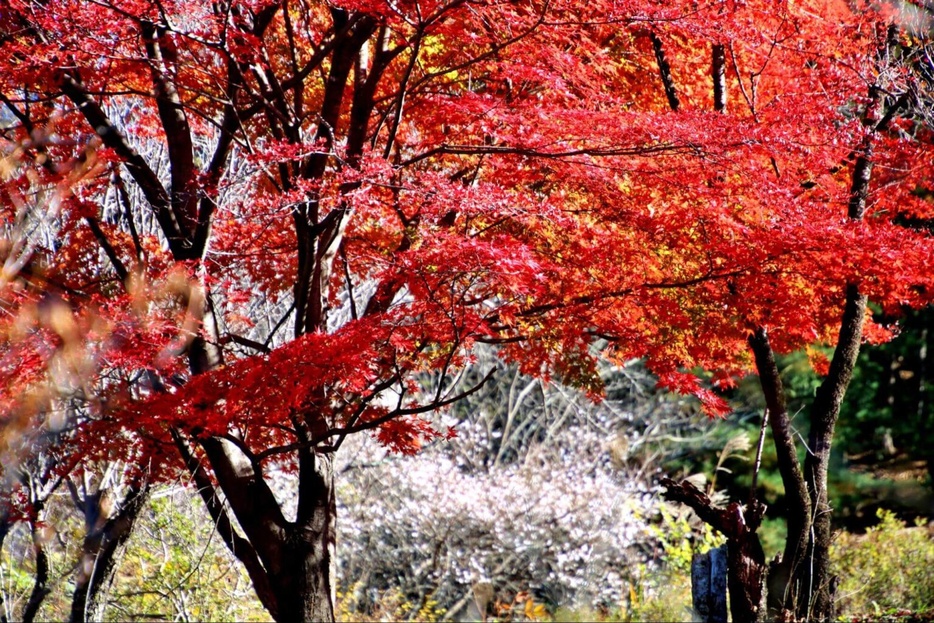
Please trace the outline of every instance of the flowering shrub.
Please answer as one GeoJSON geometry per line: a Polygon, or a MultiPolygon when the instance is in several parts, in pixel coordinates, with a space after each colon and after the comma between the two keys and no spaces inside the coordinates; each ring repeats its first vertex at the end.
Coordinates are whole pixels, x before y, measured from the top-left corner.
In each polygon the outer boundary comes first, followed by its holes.
{"type": "Polygon", "coordinates": [[[454,605],[480,579],[490,579],[500,592],[516,592],[533,587],[550,603],[605,599],[618,602],[630,568],[636,561],[634,546],[648,538],[640,516],[649,502],[645,493],[621,481],[605,466],[578,463],[569,456],[567,462],[554,464],[533,461],[496,468],[488,472],[468,473],[450,459],[421,455],[414,458],[387,461],[378,469],[362,472],[343,491],[344,508],[340,509],[343,577],[366,579],[370,586],[383,589],[397,583],[409,599],[421,599],[432,594],[440,603],[454,605]]]}
{"type": "Polygon", "coordinates": [[[345,583],[357,583],[357,607],[364,612],[384,591],[398,589],[412,605],[434,600],[454,618],[467,611],[479,616],[481,607],[493,614],[497,604],[512,604],[523,591],[553,610],[559,605],[601,605],[616,609],[628,598],[632,584],[642,582],[646,562],[651,559],[656,540],[645,521],[654,514],[655,494],[648,481],[653,466],[637,458],[645,433],[639,430],[641,417],[651,411],[657,417],[664,409],[647,393],[635,401],[635,390],[647,381],[617,372],[609,379],[608,400],[596,405],[579,395],[505,370],[479,397],[471,399],[446,416],[457,437],[431,446],[412,458],[393,455],[372,441],[359,442],[344,468],[339,493],[340,573],[345,583]],[[491,584],[495,597],[478,605],[471,588],[479,583],[491,584]]]}

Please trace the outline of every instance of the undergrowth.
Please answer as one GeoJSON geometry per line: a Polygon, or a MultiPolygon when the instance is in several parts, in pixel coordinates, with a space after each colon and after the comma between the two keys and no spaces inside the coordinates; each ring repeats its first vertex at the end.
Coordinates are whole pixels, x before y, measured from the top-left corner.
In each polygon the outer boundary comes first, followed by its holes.
{"type": "MultiPolygon", "coordinates": [[[[911,528],[889,511],[879,510],[880,522],[864,534],[838,533],[830,552],[833,572],[839,579],[837,591],[839,621],[854,622],[873,621],[934,622],[934,537],[920,522],[911,528]]],[[[596,607],[562,607],[548,609],[530,599],[491,608],[486,622],[539,621],[628,623],[642,621],[692,621],[690,567],[692,555],[717,546],[724,541],[706,526],[692,526],[685,517],[663,511],[660,524],[653,528],[661,547],[660,566],[641,565],[633,571],[621,603],[596,607]]],[[[405,620],[431,622],[444,620],[445,611],[429,601],[420,606],[407,603],[400,595],[393,593],[384,594],[367,614],[361,614],[350,590],[339,602],[338,619],[345,621],[405,620]]]]}
{"type": "Polygon", "coordinates": [[[839,578],[837,593],[839,612],[846,616],[863,616],[876,617],[901,611],[921,612],[934,607],[934,539],[928,530],[924,529],[921,522],[910,528],[890,511],[880,510],[877,514],[881,522],[862,535],[840,533],[830,549],[834,572],[839,578]]]}

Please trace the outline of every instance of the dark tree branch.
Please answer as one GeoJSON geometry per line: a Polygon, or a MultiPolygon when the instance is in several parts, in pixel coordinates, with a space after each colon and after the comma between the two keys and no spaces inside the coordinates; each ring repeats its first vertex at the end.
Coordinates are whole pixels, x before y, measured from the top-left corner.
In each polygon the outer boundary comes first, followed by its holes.
{"type": "Polygon", "coordinates": [[[769,421],[778,456],[779,468],[786,490],[786,495],[791,496],[791,503],[802,508],[809,508],[809,501],[798,461],[795,440],[786,406],[783,385],[769,340],[767,331],[763,328],[759,328],[749,338],[749,345],[753,352],[762,390],[766,401],[769,421]]]}
{"type": "Polygon", "coordinates": [[[757,498],[758,477],[761,467],[762,456],[768,425],[768,411],[763,413],[760,430],[753,470],[752,479],[749,496],[750,501],[757,498]]]}
{"type": "Polygon", "coordinates": [[[39,533],[38,521],[36,516],[41,510],[42,505],[40,503],[37,508],[33,509],[34,516],[30,518],[31,535],[36,568],[34,576],[34,584],[28,600],[24,608],[22,616],[23,623],[32,623],[35,619],[37,613],[46,597],[50,594],[51,590],[48,585],[49,575],[49,561],[44,545],[44,538],[39,533]]]}
{"type": "Polygon", "coordinates": [[[708,495],[686,480],[679,483],[670,478],[661,478],[660,484],[667,489],[663,494],[663,498],[669,501],[677,502],[685,505],[692,509],[701,520],[726,536],[732,536],[735,532],[735,526],[728,520],[726,511],[714,507],[708,495]]]}
{"type": "MultiPolygon", "coordinates": [[[[848,283],[846,289],[845,302],[838,336],[828,374],[818,389],[811,407],[811,424],[808,453],[805,458],[804,473],[812,502],[813,524],[809,546],[809,564],[801,580],[807,589],[807,599],[798,602],[797,616],[810,618],[813,612],[819,617],[832,615],[834,607],[829,564],[829,550],[832,537],[831,510],[828,498],[828,470],[835,427],[844,395],[850,383],[861,345],[868,299],[860,290],[858,283],[848,283]]],[[[865,112],[866,122],[873,126],[859,147],[853,169],[848,211],[849,219],[862,220],[868,208],[868,197],[873,165],[873,146],[876,133],[885,129],[896,113],[908,100],[910,90],[902,94],[890,107],[878,122],[872,123],[872,118],[882,103],[882,90],[874,84],[869,93],[869,103],[865,112]]],[[[896,30],[889,28],[886,49],[892,45],[896,30]]]]}
{"type": "Polygon", "coordinates": [[[498,155],[517,155],[531,158],[554,159],[563,159],[578,156],[605,157],[654,155],[664,153],[682,153],[686,152],[698,155],[702,154],[702,147],[696,144],[658,143],[641,147],[601,148],[585,148],[554,151],[536,147],[517,147],[501,145],[454,145],[444,144],[408,159],[399,164],[396,168],[403,168],[437,155],[481,155],[485,154],[498,155]]]}
{"type": "Polygon", "coordinates": [[[294,309],[294,300],[285,312],[270,331],[263,343],[263,347],[267,350],[269,350],[275,335],[288,319],[294,309]]]}
{"type": "Polygon", "coordinates": [[[194,149],[186,114],[168,67],[169,59],[177,54],[166,29],[144,20],[141,26],[152,78],[156,103],[168,147],[171,182],[171,205],[181,232],[186,240],[192,240],[197,221],[197,208],[198,190],[196,186],[194,160],[194,149]]]}
{"type": "MultiPolygon", "coordinates": [[[[755,90],[753,89],[751,97],[749,92],[746,88],[739,67],[735,51],[731,42],[729,45],[730,56],[732,67],[735,73],[740,89],[740,91],[755,122],[758,123],[759,119],[756,109],[755,102],[755,90]]],[[[751,82],[753,77],[751,74],[750,78],[751,82]]],[[[754,83],[751,85],[754,87],[754,83]]]]}
{"type": "MultiPolygon", "coordinates": [[[[308,61],[299,72],[283,80],[281,85],[284,90],[295,90],[307,79],[311,72],[319,68],[333,50],[338,41],[342,40],[348,31],[352,29],[363,15],[358,14],[351,17],[345,25],[330,36],[317,47],[308,61]]],[[[262,101],[240,110],[240,118],[245,119],[253,117],[261,110],[270,104],[266,101],[262,101]]]]}
{"type": "Polygon", "coordinates": [[[253,545],[267,570],[273,571],[282,554],[283,540],[288,529],[288,524],[276,499],[262,475],[255,470],[256,458],[243,455],[241,448],[228,440],[217,437],[208,437],[199,441],[210,464],[215,478],[246,536],[253,545]]]}
{"type": "Polygon", "coordinates": [[[455,403],[479,391],[483,386],[494,374],[497,370],[493,369],[474,386],[464,392],[443,400],[416,407],[395,409],[391,412],[377,418],[358,424],[341,428],[333,428],[328,430],[328,436],[340,435],[344,436],[375,428],[393,419],[403,416],[427,413],[455,403]]]}
{"type": "Polygon", "coordinates": [[[423,34],[423,30],[419,28],[414,35],[415,41],[411,51],[409,61],[404,72],[400,83],[400,87],[393,105],[393,110],[385,146],[383,152],[383,158],[388,160],[392,152],[399,126],[402,118],[407,88],[413,71],[416,65],[421,46],[423,34]]]}
{"type": "Polygon", "coordinates": [[[753,623],[762,619],[764,614],[760,607],[764,588],[765,566],[764,554],[757,533],[766,509],[765,505],[761,504],[753,497],[744,512],[740,504],[733,502],[725,508],[714,508],[709,497],[688,481],[676,482],[669,478],[663,478],[659,483],[667,489],[663,495],[664,499],[684,504],[693,510],[700,519],[726,536],[728,540],[728,582],[733,620],[753,623]]]}
{"type": "Polygon", "coordinates": [[[339,440],[334,445],[325,447],[322,451],[334,452],[348,435],[376,428],[392,420],[402,416],[426,413],[448,406],[473,394],[481,389],[485,383],[491,379],[496,370],[492,370],[474,386],[468,390],[447,399],[412,408],[397,408],[384,415],[362,423],[328,429],[324,435],[307,440],[266,449],[256,455],[257,460],[263,460],[271,456],[295,451],[312,447],[319,447],[323,440],[339,435],[339,440]]]}
{"type": "Polygon", "coordinates": [[[31,134],[34,128],[34,125],[30,117],[22,111],[0,90],[0,103],[2,101],[7,108],[21,123],[26,131],[31,134]]]}
{"type": "MultiPolygon", "coordinates": [[[[745,274],[745,270],[742,269],[723,273],[711,272],[694,278],[681,281],[645,283],[639,286],[624,289],[586,294],[573,297],[566,301],[535,305],[519,311],[516,315],[524,318],[537,316],[557,310],[579,306],[593,305],[613,299],[630,296],[641,289],[659,289],[663,290],[687,288],[707,282],[739,276],[745,274]]],[[[483,318],[486,322],[493,323],[499,319],[499,313],[494,311],[483,318]]],[[[512,337],[506,337],[502,343],[513,341],[512,337]]]]}
{"type": "Polygon", "coordinates": [[[789,582],[797,576],[797,571],[806,554],[811,523],[812,502],[798,458],[794,435],[785,401],[784,388],[766,330],[760,327],[749,337],[749,344],[754,356],[761,387],[766,401],[768,418],[789,510],[787,514],[787,536],[781,562],[773,568],[768,577],[769,584],[768,599],[770,612],[775,616],[783,609],[793,609],[796,594],[789,582]]]}
{"type": "Polygon", "coordinates": [[[661,39],[654,32],[650,32],[649,34],[660,76],[669,105],[672,111],[678,111],[680,107],[680,103],[674,83],[669,62],[666,57],[661,39]]]}
{"type": "MultiPolygon", "coordinates": [[[[545,0],[538,13],[537,19],[522,31],[500,42],[491,42],[489,51],[472,57],[462,62],[449,65],[437,70],[424,73],[418,81],[413,85],[409,92],[415,92],[423,86],[436,78],[455,72],[461,72],[474,65],[496,57],[504,50],[525,39],[539,30],[541,26],[546,25],[546,17],[551,5],[551,0],[545,0]]],[[[443,18],[443,10],[439,10],[436,14],[422,24],[424,28],[432,21],[437,21],[443,18]]],[[[457,7],[461,2],[454,2],[444,8],[457,7]]]]}
{"type": "Polygon", "coordinates": [[[144,261],[144,255],[140,237],[135,224],[131,201],[125,185],[119,171],[119,165],[116,165],[113,170],[113,178],[120,203],[124,210],[124,216],[134,244],[135,257],[140,264],[144,261]]]}
{"type": "Polygon", "coordinates": [[[192,242],[193,252],[199,256],[203,256],[210,233],[213,214],[217,207],[215,196],[219,182],[228,163],[236,132],[242,128],[242,121],[237,109],[238,96],[242,87],[242,75],[233,61],[228,60],[226,99],[223,116],[219,129],[220,133],[213,155],[206,172],[205,183],[198,209],[197,222],[192,242]]]}
{"type": "MultiPolygon", "coordinates": [[[[5,540],[10,531],[13,526],[13,523],[10,518],[10,491],[5,482],[0,489],[0,553],[2,551],[5,540]]],[[[0,623],[9,623],[6,616],[7,608],[4,598],[5,591],[0,590],[0,623]]]]}
{"type": "Polygon", "coordinates": [[[125,266],[96,219],[88,216],[85,220],[99,244],[107,256],[121,281],[125,282],[129,274],[125,266]]]}
{"type": "MultiPolygon", "coordinates": [[[[137,519],[150,494],[150,482],[148,476],[140,483],[131,486],[114,514],[110,517],[111,509],[103,508],[102,490],[90,499],[85,499],[82,506],[86,516],[87,533],[82,546],[82,557],[72,602],[71,623],[102,620],[107,604],[107,594],[115,576],[127,542],[132,534],[137,519]]],[[[70,490],[75,486],[69,480],[70,490]]]]}
{"type": "MultiPolygon", "coordinates": [[[[318,203],[314,199],[293,213],[298,241],[298,265],[293,286],[295,306],[295,337],[326,326],[325,303],[322,291],[330,271],[330,262],[343,225],[343,208],[339,208],[331,224],[318,230],[318,203]]],[[[323,149],[310,155],[300,167],[300,175],[305,179],[320,179],[326,171],[328,156],[334,144],[334,130],[338,127],[348,79],[363,46],[377,28],[376,19],[366,16],[359,20],[335,46],[320,109],[320,118],[315,139],[324,143],[323,149]]],[[[363,122],[363,130],[355,129],[355,144],[347,147],[357,153],[362,151],[366,121],[359,118],[372,104],[372,97],[358,91],[354,96],[351,112],[358,125],[363,122]]],[[[338,31],[348,19],[345,10],[333,8],[331,13],[338,31]]],[[[365,80],[366,89],[375,88],[375,81],[365,80]]]]}
{"type": "Polygon", "coordinates": [[[224,336],[224,340],[236,343],[261,353],[267,354],[271,352],[271,349],[267,345],[239,335],[231,333],[226,333],[224,336]]]}

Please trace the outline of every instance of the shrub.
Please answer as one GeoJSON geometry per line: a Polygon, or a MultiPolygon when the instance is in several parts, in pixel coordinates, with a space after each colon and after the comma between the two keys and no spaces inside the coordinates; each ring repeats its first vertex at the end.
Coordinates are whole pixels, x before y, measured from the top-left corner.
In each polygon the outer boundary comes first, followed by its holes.
{"type": "Polygon", "coordinates": [[[414,604],[406,600],[399,589],[395,589],[379,594],[373,603],[368,604],[365,612],[361,611],[359,600],[361,596],[361,583],[356,583],[347,591],[337,591],[336,619],[343,622],[362,623],[386,621],[409,621],[415,623],[435,623],[442,620],[446,610],[439,607],[436,601],[427,598],[421,605],[414,604]]]}
{"type": "Polygon", "coordinates": [[[890,511],[880,510],[877,514],[881,522],[862,535],[840,533],[831,549],[832,563],[840,582],[837,591],[840,613],[846,615],[877,615],[902,609],[920,611],[934,606],[934,538],[919,524],[909,528],[890,511]]]}
{"type": "Polygon", "coordinates": [[[479,392],[454,406],[441,422],[456,427],[457,437],[433,444],[414,457],[392,456],[368,439],[349,440],[337,469],[343,473],[338,488],[341,587],[356,585],[354,606],[362,615],[372,612],[381,595],[397,589],[406,603],[421,604],[430,597],[453,618],[480,615],[470,591],[480,582],[494,587],[488,613],[500,620],[538,617],[540,605],[553,617],[558,608],[591,607],[611,612],[624,601],[635,570],[657,548],[656,539],[646,528],[642,517],[654,511],[655,494],[649,481],[650,466],[640,459],[647,445],[636,424],[669,412],[663,408],[649,410],[650,388],[645,388],[637,370],[608,372],[607,400],[597,405],[573,391],[529,378],[512,368],[501,371],[479,392]]]}

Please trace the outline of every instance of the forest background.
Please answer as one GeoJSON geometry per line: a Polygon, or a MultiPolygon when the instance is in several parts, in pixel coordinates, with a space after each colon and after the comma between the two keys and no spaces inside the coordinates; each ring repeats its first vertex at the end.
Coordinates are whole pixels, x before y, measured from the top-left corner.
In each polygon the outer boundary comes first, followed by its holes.
{"type": "MultiPolygon", "coordinates": [[[[347,476],[339,497],[343,553],[339,568],[339,620],[353,621],[406,620],[416,621],[471,620],[480,616],[473,588],[489,582],[489,620],[604,620],[609,621],[692,620],[689,566],[692,556],[723,542],[687,510],[661,501],[657,479],[661,474],[681,474],[722,499],[745,494],[750,484],[761,406],[754,394],[739,390],[733,397],[737,415],[724,422],[711,422],[693,401],[655,390],[655,380],[636,361],[621,371],[608,371],[608,397],[600,406],[581,395],[502,368],[486,392],[457,409],[459,437],[428,448],[416,457],[391,455],[369,440],[340,468],[347,476]]],[[[900,338],[863,353],[844,412],[831,489],[837,515],[834,571],[844,577],[840,613],[848,619],[903,618],[930,610],[934,601],[934,580],[928,570],[934,559],[929,462],[916,432],[930,425],[931,374],[924,347],[932,312],[912,314],[900,338]]],[[[246,575],[213,532],[187,482],[162,488],[146,508],[131,538],[108,602],[108,620],[269,620],[246,575]]],[[[51,500],[54,531],[48,541],[50,590],[35,620],[67,620],[71,605],[74,564],[84,529],[82,516],[67,497],[51,500]]],[[[22,523],[8,535],[2,561],[5,616],[14,621],[34,589],[36,569],[30,534],[22,523]]],[[[780,552],[784,528],[781,520],[782,489],[773,458],[766,453],[759,479],[777,509],[763,530],[767,555],[780,552]]],[[[803,353],[787,357],[782,370],[801,408],[809,401],[818,380],[803,353]]]]}

